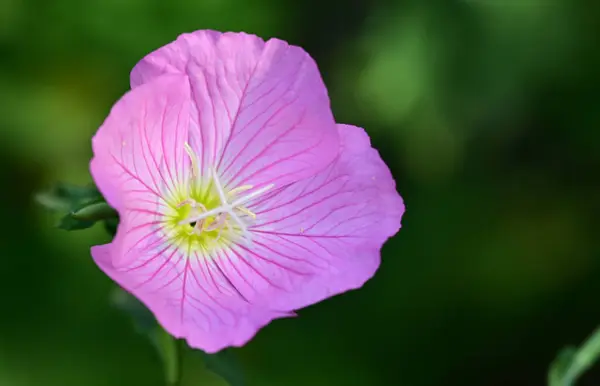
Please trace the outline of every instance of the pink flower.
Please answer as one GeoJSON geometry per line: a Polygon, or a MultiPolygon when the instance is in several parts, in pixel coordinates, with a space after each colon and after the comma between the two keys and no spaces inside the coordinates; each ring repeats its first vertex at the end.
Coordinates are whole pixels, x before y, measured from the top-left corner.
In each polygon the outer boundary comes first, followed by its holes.
{"type": "Polygon", "coordinates": [[[121,223],[111,244],[92,247],[92,254],[99,267],[116,282],[139,298],[154,314],[161,325],[175,337],[185,338],[190,346],[212,353],[228,346],[242,346],[262,327],[274,319],[293,315],[293,311],[345,291],[361,287],[378,269],[382,244],[399,230],[404,207],[391,174],[361,128],[334,123],[326,90],[314,61],[301,49],[274,38],[266,42],[253,35],[202,31],[182,35],[174,42],[148,55],[131,71],[131,90],[117,102],[93,139],[92,177],[110,205],[118,210],[121,223]]]}

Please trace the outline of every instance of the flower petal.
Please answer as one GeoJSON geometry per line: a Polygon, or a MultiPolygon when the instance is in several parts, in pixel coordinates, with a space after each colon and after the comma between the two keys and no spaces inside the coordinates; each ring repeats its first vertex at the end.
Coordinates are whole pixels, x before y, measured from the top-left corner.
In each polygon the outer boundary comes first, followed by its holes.
{"type": "Polygon", "coordinates": [[[199,156],[200,169],[207,173],[209,168],[216,167],[224,182],[230,188],[242,185],[260,186],[270,184],[281,186],[312,175],[323,169],[336,157],[339,141],[326,90],[315,63],[304,50],[273,38],[266,42],[255,36],[242,33],[220,33],[212,31],[199,31],[194,33],[181,35],[176,41],[150,54],[135,67],[131,75],[132,88],[150,81],[160,74],[183,73],[189,76],[195,105],[194,114],[199,130],[190,133],[191,145],[199,156]]]}
{"type": "Polygon", "coordinates": [[[190,161],[185,152],[184,144],[187,140],[189,124],[190,88],[186,77],[181,75],[170,75],[156,78],[126,94],[112,109],[110,114],[93,139],[94,158],[91,162],[91,172],[98,187],[111,206],[119,210],[120,222],[114,242],[120,249],[120,253],[113,255],[120,260],[113,263],[118,264],[135,259],[138,253],[161,236],[160,229],[163,220],[162,215],[177,196],[177,190],[189,180],[190,161]]]}
{"type": "Polygon", "coordinates": [[[251,230],[254,238],[252,247],[238,246],[232,262],[247,260],[249,266],[244,272],[247,281],[252,281],[256,290],[263,294],[255,300],[277,309],[293,310],[312,304],[330,296],[362,286],[376,271],[380,262],[380,250],[385,241],[399,230],[404,208],[403,202],[395,188],[395,183],[388,169],[375,150],[371,148],[367,134],[360,128],[344,125],[337,125],[342,139],[340,158],[331,167],[315,176],[291,185],[256,201],[249,209],[257,214],[257,222],[251,230]]]}
{"type": "Polygon", "coordinates": [[[233,288],[223,275],[218,267],[222,262],[197,259],[193,256],[185,256],[177,249],[157,255],[156,259],[145,263],[117,269],[113,264],[113,245],[109,244],[92,247],[92,255],[99,268],[115,281],[145,304],[153,313],[163,328],[176,338],[185,338],[191,347],[201,349],[210,354],[230,346],[242,346],[255,335],[258,330],[273,319],[292,316],[292,313],[271,311],[264,308],[249,305],[233,288]]]}
{"type": "Polygon", "coordinates": [[[185,152],[184,144],[188,138],[190,107],[190,89],[188,79],[182,75],[171,75],[159,77],[127,93],[113,107],[109,115],[92,140],[94,156],[90,164],[91,173],[99,189],[111,206],[121,211],[124,207],[126,201],[162,201],[179,183],[186,182],[190,161],[185,152]]]}

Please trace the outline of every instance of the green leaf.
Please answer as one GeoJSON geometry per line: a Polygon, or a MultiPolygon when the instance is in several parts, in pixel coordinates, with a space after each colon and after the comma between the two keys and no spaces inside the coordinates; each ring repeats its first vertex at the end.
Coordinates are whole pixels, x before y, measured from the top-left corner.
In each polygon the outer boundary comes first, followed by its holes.
{"type": "Polygon", "coordinates": [[[597,328],[594,332],[579,348],[569,347],[561,351],[551,365],[548,375],[548,386],[574,386],[579,377],[584,373],[597,361],[600,354],[600,328],[597,328]]]}
{"type": "Polygon", "coordinates": [[[37,194],[36,199],[41,205],[54,212],[64,213],[57,225],[61,229],[72,231],[86,229],[92,227],[97,221],[104,221],[106,229],[110,234],[115,235],[118,222],[118,213],[111,207],[107,204],[95,186],[91,185],[84,187],[60,183],[47,192],[37,194]]]}
{"type": "Polygon", "coordinates": [[[116,210],[109,206],[106,202],[102,201],[103,202],[98,202],[85,205],[71,213],[71,217],[78,220],[87,221],[94,221],[92,222],[114,218],[118,216],[116,210]]]}
{"type": "Polygon", "coordinates": [[[114,291],[111,296],[113,305],[131,316],[134,326],[137,332],[147,337],[156,350],[163,364],[163,365],[166,386],[175,386],[179,384],[180,376],[180,353],[178,341],[169,334],[159,325],[151,312],[139,301],[134,296],[119,288],[114,291]]]}
{"type": "Polygon", "coordinates": [[[567,347],[559,352],[556,358],[551,365],[551,367],[548,376],[548,382],[549,386],[560,386],[565,385],[563,381],[565,375],[572,362],[576,352],[577,351],[575,347],[567,347]]]}
{"type": "Polygon", "coordinates": [[[218,375],[231,386],[245,386],[246,384],[241,364],[231,349],[225,349],[215,354],[209,354],[199,351],[203,357],[204,363],[207,369],[218,375]]]}
{"type": "Polygon", "coordinates": [[[70,231],[75,230],[80,230],[87,229],[91,227],[95,224],[95,221],[90,221],[80,220],[73,218],[69,213],[61,218],[57,226],[57,227],[61,229],[70,231]]]}
{"type": "Polygon", "coordinates": [[[103,199],[100,193],[94,185],[79,186],[63,183],[58,183],[48,191],[37,194],[35,198],[38,203],[51,211],[60,212],[69,212],[85,204],[100,201],[103,199]]]}
{"type": "Polygon", "coordinates": [[[59,229],[72,230],[78,230],[90,228],[97,222],[112,219],[118,219],[118,213],[104,201],[92,201],[80,205],[61,218],[58,225],[59,229]]]}

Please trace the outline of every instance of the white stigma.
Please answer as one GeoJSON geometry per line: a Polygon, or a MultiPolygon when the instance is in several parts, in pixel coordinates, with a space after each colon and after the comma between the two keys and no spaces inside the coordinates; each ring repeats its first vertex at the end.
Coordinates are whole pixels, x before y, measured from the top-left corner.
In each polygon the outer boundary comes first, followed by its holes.
{"type": "MultiPolygon", "coordinates": [[[[249,202],[270,190],[274,187],[274,184],[267,185],[243,195],[239,194],[253,189],[253,185],[243,185],[226,192],[215,169],[210,169],[210,175],[218,194],[220,203],[218,207],[207,210],[205,206],[192,199],[187,199],[177,206],[187,205],[191,205],[193,209],[188,217],[178,223],[181,225],[195,223],[192,233],[201,233],[204,231],[210,231],[219,230],[218,235],[215,241],[221,237],[221,232],[225,226],[231,234],[232,228],[229,218],[239,227],[242,235],[242,239],[248,242],[250,241],[249,233],[247,228],[249,224],[245,223],[241,214],[256,220],[256,215],[244,206],[249,202]],[[212,222],[207,226],[204,225],[205,221],[212,217],[212,222]]],[[[186,150],[192,161],[192,166],[193,178],[197,178],[199,172],[194,154],[191,148],[186,143],[186,150]]]]}

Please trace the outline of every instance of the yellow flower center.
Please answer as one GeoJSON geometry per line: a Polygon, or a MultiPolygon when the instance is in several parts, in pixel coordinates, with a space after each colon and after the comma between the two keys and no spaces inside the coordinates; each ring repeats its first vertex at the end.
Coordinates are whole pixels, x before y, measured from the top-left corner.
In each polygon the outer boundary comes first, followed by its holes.
{"type": "Polygon", "coordinates": [[[173,243],[190,251],[198,251],[207,254],[217,248],[225,247],[233,243],[243,242],[247,244],[250,240],[248,229],[256,219],[256,215],[244,206],[251,201],[272,188],[273,184],[257,189],[250,185],[245,185],[229,190],[224,187],[215,169],[211,170],[209,178],[203,178],[199,176],[195,155],[190,147],[186,143],[186,150],[192,161],[192,179],[187,187],[180,189],[175,199],[169,201],[176,203],[170,206],[169,210],[165,217],[165,231],[168,237],[173,243]]]}

